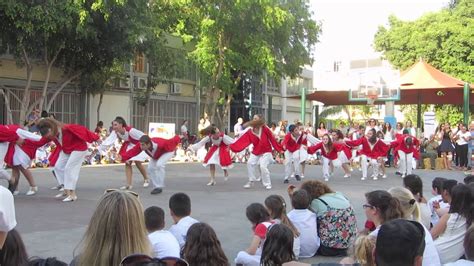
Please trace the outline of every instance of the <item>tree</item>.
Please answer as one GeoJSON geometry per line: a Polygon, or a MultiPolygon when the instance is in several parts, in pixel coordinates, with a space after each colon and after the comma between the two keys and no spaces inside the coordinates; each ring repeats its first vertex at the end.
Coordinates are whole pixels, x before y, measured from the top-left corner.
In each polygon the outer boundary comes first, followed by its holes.
{"type": "Polygon", "coordinates": [[[270,0],[262,1],[236,1],[218,0],[204,1],[187,1],[183,9],[186,15],[180,22],[186,26],[181,27],[178,31],[184,39],[192,39],[196,42],[195,50],[188,55],[197,65],[202,76],[201,83],[206,91],[207,96],[205,110],[211,121],[221,126],[227,121],[230,110],[230,103],[244,73],[261,74],[265,71],[269,76],[278,78],[285,76],[296,77],[300,72],[303,65],[312,63],[311,50],[318,39],[320,27],[313,19],[306,1],[301,0],[289,1],[270,0]]]}

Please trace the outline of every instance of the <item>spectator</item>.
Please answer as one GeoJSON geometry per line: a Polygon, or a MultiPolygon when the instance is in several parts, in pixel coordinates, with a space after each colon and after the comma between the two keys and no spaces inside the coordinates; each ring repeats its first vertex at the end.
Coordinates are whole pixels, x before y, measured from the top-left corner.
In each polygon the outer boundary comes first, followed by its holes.
{"type": "Polygon", "coordinates": [[[27,116],[27,122],[28,130],[31,132],[39,132],[39,129],[36,123],[39,118],[40,118],[40,110],[36,108],[27,116]]]}
{"type": "Polygon", "coordinates": [[[169,201],[169,205],[171,216],[175,224],[172,225],[169,230],[174,236],[177,240],[181,248],[184,246],[188,229],[195,223],[200,222],[191,217],[191,201],[188,195],[184,193],[176,193],[170,197],[169,201]]]}
{"type": "Polygon", "coordinates": [[[324,122],[320,122],[319,125],[318,129],[317,130],[317,136],[318,138],[322,138],[323,135],[328,134],[328,130],[327,130],[324,122]]]}
{"type": "MultiPolygon", "coordinates": [[[[456,142],[456,153],[457,159],[459,163],[460,170],[466,171],[467,170],[468,162],[468,144],[470,140],[471,136],[471,133],[467,131],[467,126],[464,124],[460,124],[460,128],[459,129],[453,138],[456,142]]],[[[470,157],[469,160],[470,162],[470,157]]]]}
{"type": "Polygon", "coordinates": [[[442,194],[441,194],[443,202],[445,203],[449,203],[450,204],[452,199],[451,194],[452,196],[452,191],[453,187],[457,185],[458,182],[456,180],[452,179],[451,179],[443,182],[442,189],[442,194]]]}
{"type": "Polygon", "coordinates": [[[144,218],[144,211],[136,193],[129,191],[107,190],[100,200],[95,211],[92,216],[80,245],[79,253],[73,260],[70,265],[87,266],[120,265],[121,259],[130,254],[141,253],[149,255],[152,253],[150,243],[147,237],[144,218]]]}
{"type": "Polygon", "coordinates": [[[183,248],[183,252],[182,256],[190,265],[197,266],[205,266],[209,265],[216,266],[228,266],[229,264],[227,257],[225,255],[220,242],[215,232],[212,227],[205,223],[194,223],[189,229],[186,238],[186,242],[183,248]]]}
{"type": "MultiPolygon", "coordinates": [[[[419,207],[416,203],[415,197],[413,195],[408,189],[400,187],[393,187],[395,188],[390,188],[388,192],[394,197],[399,200],[402,212],[402,218],[405,219],[420,222],[420,212],[419,207]]],[[[430,233],[427,228],[423,226],[425,231],[425,249],[423,255],[423,259],[422,264],[428,266],[439,266],[441,265],[438,252],[435,246],[432,238],[430,233]]]]}
{"type": "Polygon", "coordinates": [[[107,136],[107,129],[105,128],[104,127],[103,121],[99,121],[97,124],[94,132],[102,138],[100,139],[105,139],[107,136]]]}
{"type": "Polygon", "coordinates": [[[421,155],[421,160],[422,168],[426,168],[427,167],[424,163],[424,159],[428,158],[430,159],[431,169],[434,169],[435,165],[436,158],[438,158],[438,149],[439,145],[435,138],[435,134],[431,134],[429,139],[424,139],[423,143],[421,145],[422,150],[421,155]]]}
{"type": "Polygon", "coordinates": [[[276,195],[271,195],[266,198],[264,203],[266,208],[270,215],[271,219],[273,219],[276,223],[280,223],[285,225],[290,228],[294,236],[293,251],[295,258],[298,259],[300,252],[300,233],[287,216],[286,211],[286,204],[282,196],[276,195]]]}
{"type": "Polygon", "coordinates": [[[471,225],[473,217],[472,204],[474,201],[470,188],[463,184],[458,184],[452,188],[451,195],[450,209],[448,214],[443,215],[440,219],[438,224],[431,230],[431,234],[435,242],[442,263],[444,264],[458,260],[464,254],[463,243],[464,235],[466,234],[467,228],[471,225]]]}
{"type": "Polygon", "coordinates": [[[455,262],[445,264],[445,266],[463,266],[474,265],[474,227],[472,224],[467,231],[464,238],[464,242],[463,244],[465,252],[465,259],[461,259],[455,262]]]}
{"type": "Polygon", "coordinates": [[[0,186],[0,250],[1,250],[7,237],[8,232],[14,229],[17,224],[15,215],[15,211],[13,195],[9,190],[2,186],[0,186]]]}
{"type": "Polygon", "coordinates": [[[373,253],[375,247],[375,243],[376,237],[364,234],[359,234],[354,243],[353,248],[352,255],[351,257],[347,257],[341,260],[339,264],[346,265],[352,265],[357,262],[355,265],[367,266],[373,266],[375,265],[373,253]]]}
{"type": "Polygon", "coordinates": [[[49,258],[44,259],[40,258],[32,258],[28,264],[28,266],[67,266],[68,264],[62,261],[58,260],[54,257],[51,257],[49,258]]]}
{"type": "Polygon", "coordinates": [[[184,120],[181,125],[180,130],[180,134],[184,136],[182,139],[182,141],[183,149],[186,150],[189,144],[189,137],[188,124],[188,120],[184,120]]]}
{"type": "Polygon", "coordinates": [[[180,257],[180,247],[178,242],[174,236],[168,231],[163,229],[165,225],[164,216],[164,211],[159,207],[153,206],[146,209],[144,215],[146,228],[148,232],[148,237],[152,246],[153,250],[154,257],[160,258],[167,257],[180,257]]]}
{"type": "Polygon", "coordinates": [[[403,185],[412,192],[419,206],[420,210],[420,221],[426,228],[430,228],[431,216],[431,212],[427,202],[423,195],[423,184],[421,178],[417,175],[412,174],[406,176],[403,180],[403,185]]]}
{"type": "Polygon", "coordinates": [[[411,265],[421,265],[423,253],[425,248],[424,233],[425,232],[422,225],[417,222],[400,219],[395,219],[382,225],[376,240],[375,255],[375,261],[376,265],[390,266],[411,265]]]}
{"type": "Polygon", "coordinates": [[[449,204],[443,202],[441,194],[442,194],[442,188],[443,184],[447,179],[441,177],[437,177],[433,179],[432,184],[432,195],[435,195],[428,201],[428,205],[430,209],[431,213],[431,227],[435,226],[438,222],[439,221],[439,217],[448,212],[449,210],[449,204]]]}
{"type": "Polygon", "coordinates": [[[14,229],[13,229],[8,232],[5,242],[4,246],[0,250],[0,265],[10,266],[23,266],[28,265],[28,256],[22,239],[19,233],[14,229]]]}
{"type": "Polygon", "coordinates": [[[264,241],[265,241],[268,229],[274,222],[272,221],[268,212],[262,204],[258,203],[251,203],[246,209],[246,215],[248,219],[252,225],[253,235],[252,240],[248,248],[244,251],[240,251],[237,255],[235,260],[235,264],[240,264],[244,266],[259,266],[261,258],[263,245],[264,241]]]}
{"type": "MultiPolygon", "coordinates": [[[[329,188],[327,184],[317,180],[308,180],[302,183],[301,188],[306,191],[310,195],[311,201],[310,207],[316,214],[321,244],[318,250],[318,254],[326,256],[338,256],[347,254],[347,249],[352,242],[353,238],[357,232],[356,224],[356,220],[353,208],[347,198],[341,192],[335,192],[329,188]]],[[[295,187],[291,185],[288,190],[290,197],[295,187]]]]}
{"type": "Polygon", "coordinates": [[[204,118],[201,117],[198,125],[198,132],[202,132],[200,131],[202,130],[206,127],[204,127],[204,122],[205,122],[204,118]]]}
{"type": "Polygon", "coordinates": [[[262,254],[260,262],[260,265],[265,266],[282,265],[283,263],[292,261],[296,260],[296,256],[293,252],[294,248],[293,245],[294,241],[293,240],[295,237],[292,230],[287,226],[283,224],[275,224],[270,227],[267,234],[266,239],[263,245],[262,254]]]}
{"type": "Polygon", "coordinates": [[[374,190],[376,191],[369,192],[365,194],[366,200],[367,203],[363,205],[364,210],[368,220],[374,222],[376,229],[369,234],[372,236],[377,236],[381,225],[387,222],[392,220],[401,218],[403,213],[401,208],[400,203],[396,198],[391,196],[391,194],[386,191],[382,190],[374,190]]]}
{"type": "Polygon", "coordinates": [[[464,184],[469,185],[469,184],[474,182],[474,175],[468,175],[464,178],[463,182],[464,180],[464,184]]]}
{"type": "Polygon", "coordinates": [[[291,199],[292,205],[294,209],[288,213],[288,217],[292,223],[293,223],[300,233],[300,252],[299,257],[304,258],[313,257],[316,253],[320,245],[320,240],[318,236],[317,229],[317,223],[316,214],[308,210],[310,203],[310,197],[306,190],[299,189],[293,193],[291,199]]]}
{"type": "Polygon", "coordinates": [[[468,169],[471,170],[472,170],[473,165],[472,161],[472,157],[474,148],[474,121],[471,121],[471,122],[469,125],[470,140],[468,143],[468,152],[467,156],[468,162],[468,169]]]}

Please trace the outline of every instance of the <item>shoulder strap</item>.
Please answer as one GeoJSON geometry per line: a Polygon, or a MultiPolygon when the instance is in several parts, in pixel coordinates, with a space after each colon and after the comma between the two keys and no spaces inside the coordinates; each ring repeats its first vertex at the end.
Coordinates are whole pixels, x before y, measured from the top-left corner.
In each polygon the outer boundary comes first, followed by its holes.
{"type": "Polygon", "coordinates": [[[326,203],[328,202],[326,202],[322,199],[321,198],[317,198],[317,200],[321,201],[326,207],[328,207],[330,206],[326,203]]]}

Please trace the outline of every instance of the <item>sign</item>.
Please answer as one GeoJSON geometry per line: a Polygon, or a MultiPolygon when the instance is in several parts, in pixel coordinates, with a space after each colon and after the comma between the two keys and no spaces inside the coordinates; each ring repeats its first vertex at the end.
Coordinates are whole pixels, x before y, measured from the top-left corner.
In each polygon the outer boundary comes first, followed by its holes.
{"type": "Polygon", "coordinates": [[[436,133],[435,131],[436,131],[435,112],[425,112],[423,117],[424,123],[424,137],[429,139],[430,136],[436,133]]]}
{"type": "Polygon", "coordinates": [[[156,137],[169,139],[175,136],[175,124],[173,123],[156,123],[152,122],[150,123],[149,124],[149,130],[148,134],[151,138],[156,137]]]}

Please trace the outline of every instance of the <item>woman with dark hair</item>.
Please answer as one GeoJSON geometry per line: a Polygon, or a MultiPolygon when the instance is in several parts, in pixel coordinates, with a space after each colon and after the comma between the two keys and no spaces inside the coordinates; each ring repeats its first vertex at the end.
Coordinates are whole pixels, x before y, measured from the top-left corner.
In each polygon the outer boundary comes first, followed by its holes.
{"type": "MultiPolygon", "coordinates": [[[[337,143],[333,143],[329,135],[325,134],[322,138],[322,142],[308,148],[308,154],[314,154],[317,150],[321,151],[322,158],[323,172],[323,176],[325,181],[329,181],[329,179],[333,173],[332,169],[335,167],[334,162],[339,158],[339,152],[344,151],[345,144],[337,143]]],[[[346,172],[343,178],[348,178],[349,174],[348,173],[349,169],[343,168],[346,172]]]]}
{"type": "Polygon", "coordinates": [[[446,169],[451,170],[451,163],[448,157],[449,153],[453,154],[455,149],[451,139],[453,136],[449,123],[444,123],[442,127],[441,128],[440,132],[438,132],[438,138],[441,139],[441,143],[439,147],[439,150],[444,161],[444,162],[446,169]]]}
{"type": "Polygon", "coordinates": [[[263,246],[261,259],[260,261],[260,265],[265,266],[270,266],[283,265],[283,263],[290,262],[296,260],[296,256],[293,252],[294,248],[293,245],[293,241],[294,235],[292,230],[287,226],[283,224],[276,224],[272,225],[267,234],[267,237],[263,246]]]}
{"type": "Polygon", "coordinates": [[[322,135],[328,134],[328,130],[326,128],[325,123],[321,121],[319,124],[318,128],[316,133],[318,138],[322,138],[324,136],[322,135]]]}
{"type": "MultiPolygon", "coordinates": [[[[118,153],[123,157],[130,150],[136,145],[140,145],[139,141],[142,136],[145,135],[143,132],[130,126],[128,126],[124,118],[117,116],[112,123],[112,130],[109,135],[101,144],[99,150],[103,152],[113,145],[118,140],[122,142],[122,145],[118,153]]],[[[144,179],[143,187],[149,187],[149,180],[147,172],[142,164],[148,157],[144,151],[126,161],[125,163],[126,185],[121,187],[120,189],[132,189],[132,176],[133,178],[132,164],[134,163],[142,175],[144,179]]]]}
{"type": "Polygon", "coordinates": [[[408,175],[403,179],[403,183],[404,187],[411,191],[415,198],[420,210],[420,221],[426,228],[430,228],[431,218],[431,211],[427,201],[423,195],[423,183],[421,179],[418,175],[408,175]]]}
{"type": "Polygon", "coordinates": [[[246,214],[247,218],[252,225],[253,235],[252,240],[248,248],[244,251],[240,251],[234,261],[235,264],[240,264],[246,266],[259,266],[261,257],[263,244],[265,240],[268,229],[275,222],[271,220],[270,215],[263,205],[259,203],[251,203],[246,209],[246,214]]]}
{"type": "Polygon", "coordinates": [[[22,239],[19,233],[14,229],[13,229],[8,232],[5,242],[3,246],[0,250],[0,265],[24,266],[28,265],[28,256],[22,239]]]}
{"type": "Polygon", "coordinates": [[[457,142],[456,143],[456,151],[457,159],[459,163],[460,170],[465,171],[467,170],[468,163],[470,160],[470,158],[468,158],[468,144],[471,138],[471,134],[467,129],[467,128],[466,124],[459,124],[459,129],[453,138],[453,141],[457,142]]]}
{"type": "Polygon", "coordinates": [[[222,266],[228,266],[229,262],[222,249],[221,244],[215,232],[212,227],[205,223],[194,223],[188,230],[186,237],[186,241],[182,251],[182,256],[190,265],[197,266],[205,266],[209,265],[222,266]]]}
{"type": "Polygon", "coordinates": [[[444,264],[458,260],[464,253],[463,240],[467,230],[472,223],[474,217],[473,204],[474,200],[470,187],[460,183],[452,188],[451,193],[451,202],[449,212],[441,217],[438,223],[431,230],[431,234],[435,242],[442,264],[444,264]]]}
{"type": "Polygon", "coordinates": [[[369,234],[376,237],[379,229],[382,224],[386,222],[394,219],[398,219],[403,217],[403,211],[400,204],[399,200],[391,195],[390,193],[384,190],[374,190],[376,191],[369,192],[365,194],[366,200],[366,204],[363,205],[367,219],[375,224],[376,229],[369,234]]]}

